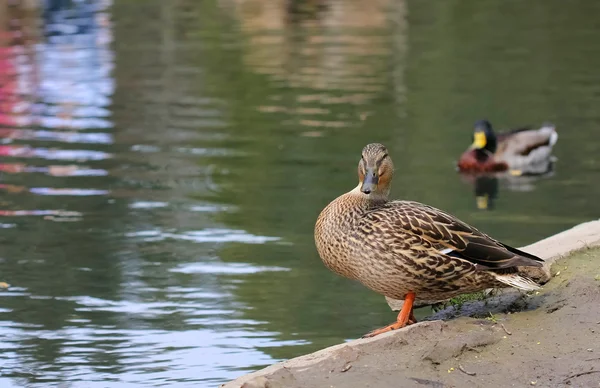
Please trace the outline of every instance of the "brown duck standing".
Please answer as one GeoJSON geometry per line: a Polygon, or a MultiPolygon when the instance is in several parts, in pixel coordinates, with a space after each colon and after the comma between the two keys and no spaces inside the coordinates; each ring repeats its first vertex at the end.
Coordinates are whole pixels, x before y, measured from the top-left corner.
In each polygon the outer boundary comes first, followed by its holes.
{"type": "Polygon", "coordinates": [[[535,282],[517,274],[517,266],[542,267],[543,259],[503,244],[449,214],[430,206],[412,201],[392,201],[388,199],[394,168],[387,150],[382,144],[373,143],[364,147],[358,166],[359,183],[357,187],[332,201],[319,215],[315,228],[315,241],[318,252],[325,265],[334,272],[342,276],[359,281],[369,288],[387,297],[405,301],[395,323],[364,335],[369,337],[414,323],[413,306],[415,300],[445,300],[464,293],[476,292],[489,288],[513,287],[528,291],[540,288],[535,282]]]}

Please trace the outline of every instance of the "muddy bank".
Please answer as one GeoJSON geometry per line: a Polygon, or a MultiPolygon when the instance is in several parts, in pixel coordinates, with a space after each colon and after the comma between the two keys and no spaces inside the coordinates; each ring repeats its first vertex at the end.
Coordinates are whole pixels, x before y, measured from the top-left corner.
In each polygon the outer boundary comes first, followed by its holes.
{"type": "Polygon", "coordinates": [[[487,300],[467,303],[458,310],[452,307],[437,313],[431,320],[369,339],[361,339],[338,345],[301,357],[289,360],[241,377],[222,386],[227,388],[330,387],[516,387],[532,386],[543,387],[600,387],[600,246],[600,221],[584,224],[525,248],[542,256],[552,265],[552,278],[541,291],[527,295],[511,290],[504,290],[487,300]]]}

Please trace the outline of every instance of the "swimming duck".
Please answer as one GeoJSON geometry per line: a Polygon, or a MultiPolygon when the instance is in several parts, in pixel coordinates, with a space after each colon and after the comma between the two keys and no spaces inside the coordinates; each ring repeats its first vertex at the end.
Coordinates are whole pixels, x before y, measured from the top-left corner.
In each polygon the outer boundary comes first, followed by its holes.
{"type": "Polygon", "coordinates": [[[402,200],[390,202],[389,195],[394,169],[392,160],[385,145],[374,143],[364,147],[358,166],[359,183],[355,188],[335,199],[322,210],[316,222],[314,234],[317,251],[326,267],[339,275],[356,280],[372,290],[389,298],[405,301],[395,323],[364,335],[369,337],[414,323],[413,304],[423,300],[447,300],[460,294],[475,292],[490,288],[513,287],[528,291],[540,288],[535,282],[517,273],[517,266],[542,267],[543,259],[501,243],[446,212],[418,202],[402,200]]]}
{"type": "Polygon", "coordinates": [[[481,120],[475,123],[474,128],[473,143],[461,156],[457,164],[459,171],[464,172],[495,172],[508,171],[513,175],[541,174],[546,172],[551,166],[552,161],[551,152],[559,137],[553,124],[545,124],[539,129],[524,128],[502,133],[495,134],[489,121],[481,120]]]}

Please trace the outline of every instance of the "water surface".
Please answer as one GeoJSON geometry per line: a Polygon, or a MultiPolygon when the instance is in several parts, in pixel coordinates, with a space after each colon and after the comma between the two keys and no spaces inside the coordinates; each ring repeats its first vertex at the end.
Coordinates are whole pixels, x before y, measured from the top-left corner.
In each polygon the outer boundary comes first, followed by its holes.
{"type": "Polygon", "coordinates": [[[600,215],[599,151],[600,27],[595,20],[600,4],[582,1],[428,2],[408,1],[298,2],[244,1],[44,1],[37,7],[0,0],[0,280],[12,285],[0,294],[0,385],[8,387],[69,387],[213,386],[262,366],[353,338],[394,319],[382,297],[329,272],[319,261],[312,239],[314,220],[329,200],[355,186],[359,151],[368,142],[386,143],[397,166],[392,196],[422,201],[443,208],[511,245],[521,246],[600,215]],[[488,211],[477,210],[474,186],[454,173],[453,163],[469,142],[472,122],[485,116],[500,128],[554,121],[559,132],[554,175],[536,180],[483,182],[494,206],[488,211]]]}

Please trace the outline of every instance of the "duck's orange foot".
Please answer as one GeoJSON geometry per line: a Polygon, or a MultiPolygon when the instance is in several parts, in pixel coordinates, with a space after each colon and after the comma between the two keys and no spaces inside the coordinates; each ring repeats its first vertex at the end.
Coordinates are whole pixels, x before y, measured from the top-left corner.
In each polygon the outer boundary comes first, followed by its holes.
{"type": "Polygon", "coordinates": [[[390,331],[399,329],[404,327],[408,325],[416,323],[417,321],[413,313],[413,304],[415,297],[415,293],[408,293],[405,298],[404,303],[395,323],[389,325],[379,329],[374,330],[364,335],[362,338],[369,338],[390,331]]]}
{"type": "Polygon", "coordinates": [[[403,324],[402,323],[398,321],[394,323],[378,329],[372,331],[362,336],[362,338],[369,338],[390,331],[399,329],[408,325],[412,323],[408,322],[407,322],[403,324]]]}

